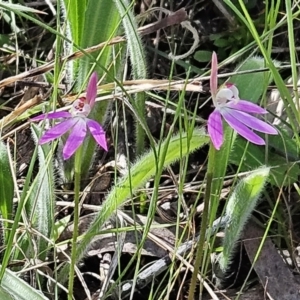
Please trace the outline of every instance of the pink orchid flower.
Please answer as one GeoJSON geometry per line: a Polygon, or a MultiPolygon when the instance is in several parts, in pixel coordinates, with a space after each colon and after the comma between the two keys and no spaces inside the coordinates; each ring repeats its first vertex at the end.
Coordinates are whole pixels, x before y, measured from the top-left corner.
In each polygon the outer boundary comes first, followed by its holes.
{"type": "Polygon", "coordinates": [[[75,100],[69,112],[64,112],[66,111],[48,113],[32,118],[31,121],[38,121],[46,119],[53,119],[64,118],[65,120],[56,125],[44,133],[44,135],[39,139],[39,144],[44,144],[59,138],[70,130],[70,132],[63,149],[63,156],[64,160],[69,159],[76,151],[83,142],[87,134],[88,129],[96,141],[103,149],[107,151],[107,145],[104,128],[94,120],[87,118],[87,117],[93,108],[97,94],[97,74],[95,71],[91,76],[88,84],[86,96],[75,100]]]}
{"type": "Polygon", "coordinates": [[[267,111],[254,103],[244,100],[239,100],[239,92],[235,85],[227,83],[218,90],[217,76],[218,74],[218,64],[216,52],[213,52],[212,57],[212,63],[210,81],[210,86],[213,102],[215,109],[210,115],[208,119],[208,132],[211,138],[211,142],[218,151],[223,143],[223,128],[222,117],[236,132],[249,141],[258,145],[264,145],[266,141],[251,130],[255,130],[260,132],[274,135],[278,134],[277,130],[273,127],[265,122],[250,114],[266,114],[267,111]]]}

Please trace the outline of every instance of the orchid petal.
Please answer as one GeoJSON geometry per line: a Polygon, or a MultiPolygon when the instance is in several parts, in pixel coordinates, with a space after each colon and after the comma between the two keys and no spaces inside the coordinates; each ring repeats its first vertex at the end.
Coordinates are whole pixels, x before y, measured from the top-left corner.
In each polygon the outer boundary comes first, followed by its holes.
{"type": "Polygon", "coordinates": [[[218,65],[217,56],[215,52],[213,52],[212,56],[211,67],[210,84],[210,88],[213,100],[213,102],[216,97],[218,85],[218,77],[217,79],[218,71],[218,65]]]}
{"type": "Polygon", "coordinates": [[[255,144],[259,145],[263,145],[266,143],[265,142],[261,137],[256,134],[245,125],[235,118],[229,113],[228,114],[228,110],[224,109],[221,113],[227,123],[239,134],[249,141],[255,144]]]}
{"type": "Polygon", "coordinates": [[[212,142],[214,146],[217,150],[219,150],[223,142],[223,127],[221,115],[219,110],[214,110],[210,115],[208,119],[208,132],[212,142]]]}
{"type": "Polygon", "coordinates": [[[63,149],[63,156],[64,160],[68,159],[72,156],[82,143],[86,135],[87,130],[86,125],[86,119],[82,118],[77,118],[77,122],[73,128],[67,140],[63,149]]]}
{"type": "Polygon", "coordinates": [[[77,119],[71,118],[73,119],[67,119],[67,120],[60,123],[50,129],[44,133],[44,135],[40,138],[39,143],[40,144],[44,144],[49,142],[60,137],[73,127],[77,122],[77,119]]]}
{"type": "Polygon", "coordinates": [[[48,119],[64,118],[68,118],[72,116],[71,115],[69,112],[63,111],[59,111],[61,112],[55,112],[42,114],[38,116],[31,118],[31,121],[38,121],[48,119]]]}
{"type": "Polygon", "coordinates": [[[108,151],[107,143],[105,135],[105,132],[100,124],[93,120],[89,119],[88,118],[87,123],[88,127],[92,135],[98,144],[106,151],[108,151]]]}
{"type": "Polygon", "coordinates": [[[231,109],[227,109],[229,110],[225,113],[230,113],[230,115],[244,124],[250,128],[258,131],[261,132],[269,134],[278,134],[277,130],[273,127],[265,122],[255,117],[244,112],[231,109]]]}
{"type": "Polygon", "coordinates": [[[87,101],[92,109],[93,105],[94,106],[95,101],[97,94],[97,87],[98,77],[96,72],[93,72],[89,80],[89,82],[87,88],[87,92],[86,97],[87,101]]]}
{"type": "Polygon", "coordinates": [[[229,107],[233,109],[243,111],[247,113],[251,113],[264,114],[268,113],[266,110],[256,104],[253,103],[245,100],[239,100],[238,102],[232,101],[228,102],[225,107],[229,107]]]}

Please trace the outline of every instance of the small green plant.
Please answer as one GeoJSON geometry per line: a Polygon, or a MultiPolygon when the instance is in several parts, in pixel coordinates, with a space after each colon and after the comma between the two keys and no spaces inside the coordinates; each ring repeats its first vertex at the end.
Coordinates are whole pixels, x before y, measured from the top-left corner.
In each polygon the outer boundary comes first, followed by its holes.
{"type": "Polygon", "coordinates": [[[266,167],[262,167],[252,172],[246,177],[241,180],[234,189],[227,203],[225,213],[225,217],[228,217],[228,222],[225,228],[223,243],[223,249],[219,259],[219,264],[222,271],[226,271],[234,252],[236,243],[240,236],[258,201],[269,175],[270,168],[266,167]]]}

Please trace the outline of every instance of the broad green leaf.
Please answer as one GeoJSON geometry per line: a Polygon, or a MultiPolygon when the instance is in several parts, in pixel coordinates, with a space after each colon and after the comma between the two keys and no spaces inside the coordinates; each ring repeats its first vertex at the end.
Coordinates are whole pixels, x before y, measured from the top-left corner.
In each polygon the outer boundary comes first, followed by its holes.
{"type": "Polygon", "coordinates": [[[0,286],[0,299],[12,300],[16,299],[12,297],[4,288],[0,286]]]}
{"type": "Polygon", "coordinates": [[[4,273],[4,275],[0,285],[0,299],[7,300],[11,299],[20,300],[48,300],[48,298],[44,296],[41,292],[39,292],[17,276],[16,274],[8,269],[6,269],[4,273]],[[5,297],[2,297],[1,293],[5,295],[5,297]]]}
{"type": "Polygon", "coordinates": [[[0,34],[0,47],[3,47],[6,43],[6,45],[10,45],[10,47],[12,43],[10,39],[8,34],[0,34]]]}
{"type": "Polygon", "coordinates": [[[251,215],[256,205],[270,172],[270,168],[263,167],[254,171],[249,175],[240,181],[235,188],[226,206],[225,216],[229,217],[229,221],[225,229],[223,243],[223,251],[220,256],[219,263],[221,270],[225,271],[233,254],[236,243],[247,221],[251,215]]]}
{"type": "MultiPolygon", "coordinates": [[[[253,73],[245,74],[241,74],[232,76],[229,81],[230,82],[235,84],[239,90],[239,95],[241,99],[247,100],[251,101],[255,103],[259,102],[260,98],[262,95],[266,87],[272,80],[271,73],[269,72],[259,72],[259,68],[260,69],[266,68],[264,59],[261,57],[255,56],[251,57],[240,64],[235,70],[238,71],[244,71],[253,70],[253,73]]],[[[275,66],[279,66],[279,62],[274,61],[275,66]]]]}
{"type": "Polygon", "coordinates": [[[223,48],[228,47],[230,45],[230,41],[228,39],[224,38],[219,38],[221,39],[217,39],[214,41],[214,45],[218,47],[223,48]]]}
{"type": "MultiPolygon", "coordinates": [[[[11,220],[12,218],[13,205],[14,187],[13,179],[10,167],[10,163],[8,157],[7,150],[4,144],[0,140],[0,205],[1,217],[4,219],[11,220]]],[[[4,222],[5,228],[9,227],[9,223],[4,222]]]]}
{"type": "Polygon", "coordinates": [[[194,59],[198,61],[199,62],[209,62],[211,61],[212,53],[211,51],[204,50],[200,50],[196,52],[195,51],[194,58],[194,59]]]}
{"type": "MultiPolygon", "coordinates": [[[[110,0],[89,0],[87,6],[85,14],[82,38],[79,44],[82,48],[87,48],[99,44],[99,43],[108,41],[118,34],[119,27],[121,20],[120,16],[116,8],[114,1],[110,0]]],[[[92,67],[92,65],[97,59],[97,64],[94,70],[98,73],[99,78],[104,77],[104,83],[107,77],[106,71],[103,68],[109,69],[109,74],[113,76],[115,66],[109,64],[115,59],[113,56],[113,46],[108,46],[91,54],[94,59],[93,61],[90,56],[86,56],[79,60],[79,66],[77,80],[77,86],[79,90],[83,88],[87,82],[88,75],[92,67]]]]}
{"type": "Polygon", "coordinates": [[[85,22],[85,13],[87,5],[87,0],[64,0],[64,12],[66,15],[65,17],[67,18],[69,27],[71,32],[72,40],[76,45],[80,45],[82,38],[83,31],[83,27],[85,22]]]}

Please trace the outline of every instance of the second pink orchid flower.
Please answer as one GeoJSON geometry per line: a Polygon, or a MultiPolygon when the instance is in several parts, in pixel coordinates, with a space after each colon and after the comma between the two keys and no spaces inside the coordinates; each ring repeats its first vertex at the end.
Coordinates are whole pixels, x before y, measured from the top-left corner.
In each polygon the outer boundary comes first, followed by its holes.
{"type": "Polygon", "coordinates": [[[252,115],[253,114],[266,114],[267,111],[254,103],[244,100],[239,100],[239,92],[235,85],[227,83],[218,90],[218,81],[217,77],[218,73],[218,63],[215,51],[212,56],[212,62],[210,82],[210,87],[215,110],[210,115],[208,119],[208,132],[215,148],[219,150],[223,143],[223,123],[222,118],[239,134],[252,143],[259,145],[264,145],[265,143],[264,139],[252,131],[255,130],[263,133],[276,135],[278,133],[276,129],[270,125],[252,115]]]}

